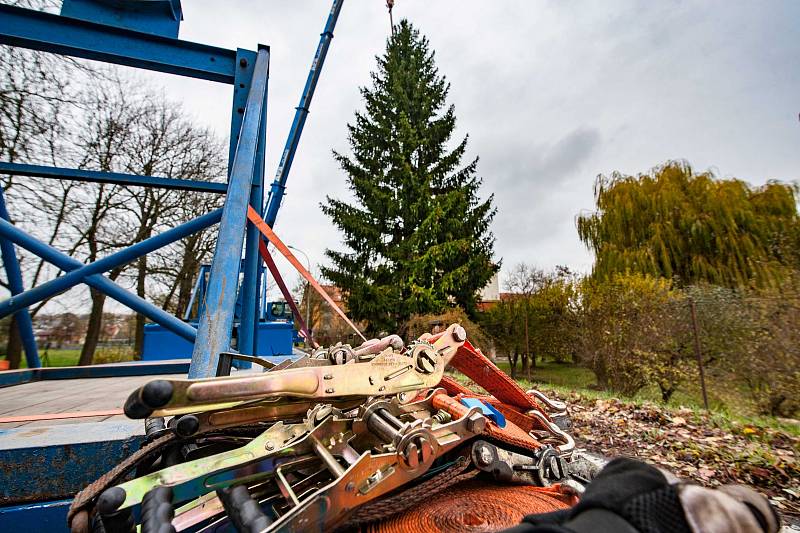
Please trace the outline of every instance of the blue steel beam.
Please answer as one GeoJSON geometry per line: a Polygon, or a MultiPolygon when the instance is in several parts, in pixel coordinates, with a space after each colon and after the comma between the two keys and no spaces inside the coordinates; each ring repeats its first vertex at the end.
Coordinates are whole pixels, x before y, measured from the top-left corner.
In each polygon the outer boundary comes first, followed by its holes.
{"type": "Polygon", "coordinates": [[[7,300],[0,302],[0,319],[45,299],[66,291],[78,284],[84,282],[87,277],[105,272],[128,263],[151,252],[213,225],[219,222],[223,210],[218,209],[144,240],[92,263],[84,265],[69,272],[46,282],[20,294],[13,295],[7,300]]]}
{"type": "MultiPolygon", "coordinates": [[[[41,368],[31,317],[27,308],[15,316],[15,321],[25,353],[28,368],[41,368]]],[[[12,298],[18,294],[23,293],[24,287],[20,268],[13,243],[3,238],[0,242],[0,247],[12,298]]],[[[10,224],[10,220],[2,190],[0,187],[0,220],[10,224]]]]}
{"type": "Polygon", "coordinates": [[[268,203],[263,218],[270,227],[274,227],[278,212],[285,190],[286,183],[299,142],[309,110],[310,106],[333,35],[334,29],[343,4],[343,0],[334,0],[316,51],[299,104],[296,111],[293,121],[269,195],[268,203]]]}
{"type": "Polygon", "coordinates": [[[0,44],[4,44],[105,62],[230,84],[234,83],[237,51],[105,25],[4,4],[0,4],[0,44]]]}
{"type": "Polygon", "coordinates": [[[233,88],[233,95],[231,113],[230,135],[229,142],[228,167],[228,176],[230,174],[241,131],[241,127],[244,111],[251,86],[256,59],[256,52],[242,49],[237,49],[237,66],[233,88]]]}
{"type": "MultiPolygon", "coordinates": [[[[257,324],[258,320],[259,298],[258,290],[260,259],[258,250],[259,246],[260,233],[254,225],[248,223],[247,228],[245,247],[244,270],[241,290],[242,294],[242,307],[237,348],[240,353],[251,355],[256,355],[257,340],[258,334],[257,324]]],[[[259,213],[264,207],[264,197],[266,121],[266,107],[267,95],[265,94],[265,104],[263,109],[256,156],[256,169],[253,180],[250,198],[250,205],[259,213]]],[[[243,361],[238,361],[239,368],[249,368],[252,363],[243,361]]]]}
{"type": "Polygon", "coordinates": [[[247,221],[246,214],[248,208],[253,178],[258,169],[257,154],[269,73],[269,50],[263,47],[258,53],[250,89],[245,107],[238,144],[231,169],[229,185],[220,226],[205,299],[205,306],[198,329],[189,371],[189,378],[211,377],[216,374],[217,364],[220,352],[229,350],[243,246],[247,221]]]}
{"type": "MultiPolygon", "coordinates": [[[[84,279],[86,284],[102,292],[126,306],[190,341],[194,341],[196,336],[196,329],[143,299],[129,292],[100,274],[95,274],[84,279]]],[[[0,237],[11,241],[67,272],[86,266],[79,261],[30,236],[4,220],[0,220],[0,237]]]]}
{"type": "Polygon", "coordinates": [[[77,181],[106,183],[136,186],[153,187],[167,189],[225,194],[227,190],[227,183],[210,182],[128,174],[46,166],[5,162],[0,162],[0,173],[11,175],[26,176],[77,181]]]}

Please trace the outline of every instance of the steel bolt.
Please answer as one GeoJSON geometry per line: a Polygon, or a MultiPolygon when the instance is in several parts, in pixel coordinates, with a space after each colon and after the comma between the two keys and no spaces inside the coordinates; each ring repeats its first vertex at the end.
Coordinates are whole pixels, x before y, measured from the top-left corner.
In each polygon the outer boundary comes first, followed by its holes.
{"type": "Polygon", "coordinates": [[[416,364],[419,371],[426,374],[434,373],[436,364],[435,360],[427,350],[423,350],[417,355],[416,364]]]}
{"type": "Polygon", "coordinates": [[[415,469],[421,464],[427,464],[433,453],[433,448],[429,441],[424,437],[418,436],[408,443],[402,453],[403,461],[410,469],[415,469]]]}
{"type": "Polygon", "coordinates": [[[265,448],[268,450],[272,450],[274,449],[274,445],[272,442],[268,442],[265,444],[265,448]]]}
{"type": "Polygon", "coordinates": [[[493,460],[493,456],[490,449],[486,446],[482,446],[478,448],[476,455],[477,462],[482,466],[487,466],[491,465],[493,460]]]}
{"type": "Polygon", "coordinates": [[[465,329],[461,325],[456,325],[452,331],[452,335],[454,339],[458,342],[462,342],[466,340],[467,336],[465,329]]]}
{"type": "Polygon", "coordinates": [[[323,405],[317,411],[315,415],[315,421],[320,422],[332,413],[332,407],[329,405],[323,405]]]}
{"type": "Polygon", "coordinates": [[[241,58],[239,62],[239,63],[242,68],[246,68],[248,64],[247,60],[245,58],[241,58]]]}
{"type": "Polygon", "coordinates": [[[486,418],[482,415],[478,413],[473,413],[468,419],[466,425],[467,430],[473,433],[482,433],[486,426],[486,418]]]}

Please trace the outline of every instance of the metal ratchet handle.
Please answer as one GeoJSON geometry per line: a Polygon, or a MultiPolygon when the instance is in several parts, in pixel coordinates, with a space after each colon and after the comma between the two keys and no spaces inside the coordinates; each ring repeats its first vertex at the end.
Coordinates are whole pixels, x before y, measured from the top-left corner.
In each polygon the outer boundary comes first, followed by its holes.
{"type": "MultiPolygon", "coordinates": [[[[294,456],[308,451],[309,447],[299,445],[302,441],[293,442],[297,437],[308,432],[309,427],[307,423],[286,425],[279,421],[245,446],[225,452],[175,465],[129,481],[118,485],[108,490],[124,491],[124,498],[116,507],[115,512],[139,504],[146,493],[157,486],[170,486],[173,491],[173,501],[182,501],[201,496],[206,493],[232,484],[236,478],[236,471],[244,468],[255,477],[270,475],[276,463],[281,459],[294,456]],[[250,466],[265,461],[272,463],[255,469],[250,466]]],[[[339,429],[346,430],[347,422],[339,429]]]]}
{"type": "Polygon", "coordinates": [[[124,411],[127,416],[134,419],[190,412],[199,412],[236,406],[236,402],[280,396],[289,396],[301,398],[313,398],[322,403],[335,398],[358,396],[363,397],[389,395],[432,387],[438,383],[443,375],[444,363],[442,358],[435,354],[423,353],[418,359],[431,363],[424,366],[405,355],[387,349],[369,362],[290,369],[243,377],[226,377],[195,380],[155,380],[134,391],[126,401],[124,411]]]}
{"type": "MultiPolygon", "coordinates": [[[[188,416],[195,418],[196,422],[190,425],[194,431],[186,432],[181,432],[183,416],[175,428],[181,437],[188,437],[212,431],[264,422],[276,422],[280,420],[302,420],[310,409],[317,405],[317,401],[310,399],[278,398],[273,401],[258,401],[220,410],[203,412],[188,416]]],[[[347,410],[357,407],[361,403],[361,399],[343,399],[329,403],[334,409],[347,410]]],[[[174,413],[167,412],[162,415],[160,410],[158,416],[163,416],[174,413]]]]}
{"type": "MultiPolygon", "coordinates": [[[[449,362],[456,354],[459,348],[466,342],[467,338],[466,330],[460,324],[452,324],[443,332],[437,335],[432,343],[437,352],[444,360],[444,364],[446,367],[449,362]]],[[[426,335],[420,338],[425,339],[426,335]]]]}
{"type": "MultiPolygon", "coordinates": [[[[486,420],[477,408],[472,408],[459,419],[418,432],[418,428],[401,438],[400,445],[395,452],[375,454],[370,451],[365,452],[343,472],[339,473],[331,483],[313,493],[268,527],[262,533],[288,532],[310,530],[330,530],[343,520],[350,511],[395,489],[423,475],[437,459],[460,444],[482,432],[486,420]],[[427,438],[434,438],[431,454],[418,462],[409,463],[406,456],[409,449],[416,450],[420,435],[427,432],[427,438]],[[483,424],[477,423],[477,418],[483,419],[483,424]],[[403,448],[403,443],[410,444],[403,448]]],[[[373,417],[377,411],[369,411],[373,417]]]]}

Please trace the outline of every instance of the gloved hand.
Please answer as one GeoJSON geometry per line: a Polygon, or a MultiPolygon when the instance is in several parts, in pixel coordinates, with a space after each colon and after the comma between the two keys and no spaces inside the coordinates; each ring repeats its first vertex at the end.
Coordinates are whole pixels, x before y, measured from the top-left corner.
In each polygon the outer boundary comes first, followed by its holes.
{"type": "Polygon", "coordinates": [[[525,516],[521,524],[502,533],[607,533],[777,533],[779,529],[779,517],[766,498],[749,488],[741,485],[732,485],[711,489],[680,481],[672,475],[649,465],[628,458],[619,458],[610,462],[588,486],[579,503],[571,509],[551,513],[525,516]]]}

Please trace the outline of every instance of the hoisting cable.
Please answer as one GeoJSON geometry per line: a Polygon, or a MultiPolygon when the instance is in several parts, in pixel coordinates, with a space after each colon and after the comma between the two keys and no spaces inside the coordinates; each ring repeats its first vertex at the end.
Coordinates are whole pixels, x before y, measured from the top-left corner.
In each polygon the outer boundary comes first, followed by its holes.
{"type": "Polygon", "coordinates": [[[394,5],[394,0],[386,0],[386,6],[388,9],[390,21],[390,22],[391,33],[393,37],[395,33],[392,14],[392,10],[394,5]]]}
{"type": "Polygon", "coordinates": [[[343,320],[347,323],[360,338],[366,343],[367,339],[334,301],[305,267],[300,262],[252,207],[248,207],[248,211],[247,216],[250,222],[254,224],[269,242],[273,244],[278,251],[282,254],[303,277],[320,295],[343,320]]]}

